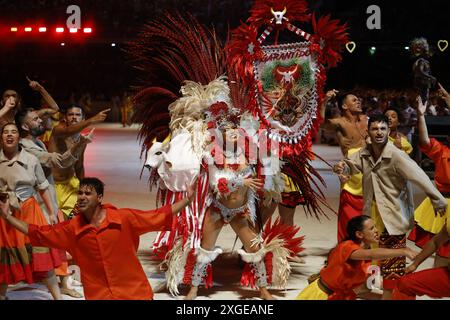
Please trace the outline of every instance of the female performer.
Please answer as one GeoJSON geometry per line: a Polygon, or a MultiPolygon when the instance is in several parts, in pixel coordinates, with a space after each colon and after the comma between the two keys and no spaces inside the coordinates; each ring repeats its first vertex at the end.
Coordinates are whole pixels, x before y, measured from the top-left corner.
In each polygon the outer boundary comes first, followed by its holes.
{"type": "MultiPolygon", "coordinates": [[[[43,225],[48,224],[34,196],[39,192],[48,210],[56,215],[55,208],[53,208],[48,188],[49,184],[45,177],[43,170],[36,157],[19,148],[19,131],[15,123],[8,123],[2,127],[2,150],[0,154],[0,191],[3,198],[9,198],[13,213],[18,218],[30,224],[43,225]]],[[[30,283],[43,280],[48,288],[54,299],[62,299],[54,271],[61,263],[61,258],[57,250],[47,248],[31,247],[29,238],[8,225],[5,221],[0,220],[0,253],[2,258],[0,264],[0,300],[6,299],[6,292],[9,284],[13,284],[23,281],[30,283]]]]}
{"type": "Polygon", "coordinates": [[[297,296],[297,300],[352,300],[356,299],[356,294],[354,290],[360,287],[366,283],[368,276],[367,270],[370,265],[372,260],[381,260],[405,255],[412,260],[418,254],[409,248],[392,249],[380,248],[374,249],[370,249],[371,244],[378,244],[379,239],[379,235],[374,222],[370,217],[363,215],[352,218],[347,225],[348,240],[342,241],[335,248],[331,250],[327,260],[327,264],[320,272],[320,277],[313,282],[297,296]]]}

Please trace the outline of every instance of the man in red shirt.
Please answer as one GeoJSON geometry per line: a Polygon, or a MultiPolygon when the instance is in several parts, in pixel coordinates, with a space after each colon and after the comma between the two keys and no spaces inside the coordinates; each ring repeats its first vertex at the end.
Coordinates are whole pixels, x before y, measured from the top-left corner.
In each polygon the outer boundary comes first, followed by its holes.
{"type": "Polygon", "coordinates": [[[195,196],[195,186],[190,186],[187,190],[187,197],[174,204],[163,207],[156,210],[144,211],[133,209],[118,209],[108,204],[102,204],[104,184],[98,178],[85,178],[80,184],[80,188],[78,192],[78,206],[80,214],[71,220],[51,226],[40,227],[28,224],[10,215],[9,211],[9,200],[0,200],[0,216],[15,228],[29,236],[33,245],[46,246],[67,251],[73,256],[79,266],[86,299],[91,300],[149,300],[153,298],[153,292],[136,254],[138,248],[140,235],[153,231],[171,230],[173,216],[191,203],[195,196]]]}

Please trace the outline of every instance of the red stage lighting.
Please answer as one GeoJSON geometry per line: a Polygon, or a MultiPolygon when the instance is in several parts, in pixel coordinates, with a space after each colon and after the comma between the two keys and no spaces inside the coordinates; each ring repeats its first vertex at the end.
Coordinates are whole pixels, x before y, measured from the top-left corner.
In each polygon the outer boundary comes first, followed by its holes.
{"type": "Polygon", "coordinates": [[[70,33],[77,33],[78,31],[78,29],[76,28],[71,28],[69,29],[70,33]]]}
{"type": "Polygon", "coordinates": [[[47,31],[47,28],[45,27],[40,27],[39,29],[39,33],[40,31],[42,33],[47,31]]]}
{"type": "Polygon", "coordinates": [[[92,28],[84,28],[83,32],[84,30],[84,33],[92,33],[92,28]]]}
{"type": "Polygon", "coordinates": [[[12,27],[10,28],[11,32],[18,32],[18,28],[16,27],[12,27]]]}
{"type": "Polygon", "coordinates": [[[57,29],[56,27],[56,32],[59,33],[63,33],[64,32],[64,28],[60,27],[58,27],[57,29]]]}
{"type": "Polygon", "coordinates": [[[26,32],[31,32],[32,30],[32,28],[30,27],[25,27],[24,30],[26,32]]]}

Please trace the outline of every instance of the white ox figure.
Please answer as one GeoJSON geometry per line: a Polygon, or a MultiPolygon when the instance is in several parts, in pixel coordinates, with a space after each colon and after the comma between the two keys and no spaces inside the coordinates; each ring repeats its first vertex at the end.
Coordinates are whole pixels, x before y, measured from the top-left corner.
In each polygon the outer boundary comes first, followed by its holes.
{"type": "Polygon", "coordinates": [[[166,188],[174,192],[186,191],[186,187],[192,184],[199,175],[201,163],[201,159],[194,151],[192,143],[191,135],[187,130],[182,131],[172,138],[169,144],[165,144],[157,142],[149,149],[145,165],[148,168],[156,168],[159,175],[166,188]]]}

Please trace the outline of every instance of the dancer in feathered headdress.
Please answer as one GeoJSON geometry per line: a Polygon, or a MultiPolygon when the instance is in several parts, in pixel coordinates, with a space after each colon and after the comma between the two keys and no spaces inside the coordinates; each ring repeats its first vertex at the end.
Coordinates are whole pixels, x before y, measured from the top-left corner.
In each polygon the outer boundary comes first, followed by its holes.
{"type": "Polygon", "coordinates": [[[296,241],[291,241],[298,229],[291,227],[281,227],[276,222],[267,240],[260,237],[254,232],[258,209],[263,205],[259,198],[280,198],[280,185],[285,183],[277,177],[279,170],[271,170],[271,156],[259,160],[253,146],[259,143],[257,137],[244,134],[237,128],[245,122],[249,131],[258,129],[251,114],[244,114],[242,106],[247,106],[246,89],[233,71],[228,73],[229,79],[220,76],[225,67],[222,50],[214,35],[201,26],[192,18],[185,19],[180,16],[168,16],[167,20],[163,18],[148,25],[146,30],[132,46],[135,56],[142,59],[144,53],[152,55],[140,64],[144,69],[167,73],[166,84],[143,89],[136,97],[137,119],[144,123],[140,135],[147,150],[147,165],[151,167],[159,184],[159,197],[165,203],[171,203],[183,195],[185,185],[198,178],[199,182],[196,201],[177,218],[170,233],[160,233],[154,245],[155,249],[165,248],[164,254],[168,287],[172,294],[178,294],[178,285],[183,283],[192,286],[188,298],[195,298],[199,284],[212,285],[212,263],[223,250],[214,246],[220,229],[229,223],[237,230],[245,249],[239,252],[248,265],[245,269],[242,283],[259,287],[263,298],[272,298],[266,286],[285,284],[290,271],[287,258],[300,250],[301,237],[296,241]],[[154,112],[160,112],[156,119],[164,119],[155,124],[148,120],[147,116],[155,116],[154,112]],[[171,136],[162,143],[152,140],[156,137],[162,140],[169,132],[171,136]],[[175,89],[177,82],[181,87],[181,96],[177,96],[175,89]],[[199,67],[200,61],[209,64],[210,68],[199,67]],[[181,70],[175,69],[178,62],[181,70]],[[278,274],[272,276],[272,269],[278,274]]]}
{"type": "Polygon", "coordinates": [[[199,178],[196,205],[182,212],[173,226],[173,232],[162,232],[158,236],[153,248],[164,258],[166,252],[172,248],[177,237],[182,236],[184,245],[189,239],[188,247],[198,247],[201,239],[201,228],[206,208],[206,201],[208,197],[208,178],[202,166],[202,153],[208,138],[207,127],[203,120],[203,114],[210,104],[227,97],[229,89],[225,80],[218,77],[225,73],[225,60],[222,47],[214,32],[199,24],[193,16],[167,13],[160,18],[148,23],[136,40],[130,43],[128,50],[139,70],[143,71],[143,84],[134,98],[134,121],[142,124],[139,134],[142,144],[142,151],[147,157],[146,166],[151,169],[151,183],[159,183],[157,199],[164,203],[171,203],[183,195],[185,185],[199,178]]]}

